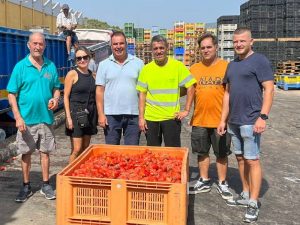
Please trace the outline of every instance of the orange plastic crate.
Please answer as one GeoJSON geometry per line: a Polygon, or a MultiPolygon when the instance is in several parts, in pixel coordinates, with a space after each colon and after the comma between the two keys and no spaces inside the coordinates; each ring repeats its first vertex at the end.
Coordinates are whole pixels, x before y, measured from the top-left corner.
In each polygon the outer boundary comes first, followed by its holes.
{"type": "Polygon", "coordinates": [[[188,148],[137,146],[92,145],[91,145],[88,149],[71,164],[57,174],[57,201],[57,225],[71,225],[75,224],[88,225],[180,225],[186,225],[187,219],[188,195],[187,197],[188,175],[188,148]],[[183,158],[182,166],[181,183],[150,182],[115,179],[76,177],[70,176],[74,170],[80,167],[80,165],[92,156],[96,156],[105,152],[121,152],[127,154],[137,154],[147,149],[156,154],[163,152],[167,153],[171,156],[178,156],[183,158]]]}

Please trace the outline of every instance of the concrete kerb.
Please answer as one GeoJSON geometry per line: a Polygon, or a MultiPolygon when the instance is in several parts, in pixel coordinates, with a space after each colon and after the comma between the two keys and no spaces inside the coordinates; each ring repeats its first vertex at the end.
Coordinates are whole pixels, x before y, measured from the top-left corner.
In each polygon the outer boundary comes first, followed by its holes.
{"type": "MultiPolygon", "coordinates": [[[[5,162],[9,159],[18,155],[19,155],[19,153],[16,144],[16,135],[13,135],[1,142],[0,143],[0,164],[1,162],[5,162]]],[[[55,120],[53,125],[55,129],[61,125],[65,122],[65,114],[64,110],[61,110],[55,114],[55,120]]]]}

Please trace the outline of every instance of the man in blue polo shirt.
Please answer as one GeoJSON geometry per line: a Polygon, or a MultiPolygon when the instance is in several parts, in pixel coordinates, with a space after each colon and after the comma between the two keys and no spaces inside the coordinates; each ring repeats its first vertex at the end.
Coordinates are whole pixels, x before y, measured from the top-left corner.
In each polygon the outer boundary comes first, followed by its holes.
{"type": "Polygon", "coordinates": [[[49,153],[55,149],[55,145],[54,132],[52,127],[53,119],[53,112],[57,107],[60,94],[59,90],[60,84],[56,68],[54,64],[48,59],[42,56],[46,46],[44,34],[38,33],[32,33],[29,37],[28,46],[30,53],[24,59],[17,63],[12,73],[7,87],[8,95],[8,99],[12,109],[16,122],[16,127],[18,128],[17,137],[17,143],[18,149],[22,155],[23,184],[20,191],[15,200],[18,203],[24,202],[33,194],[31,190],[29,173],[31,164],[31,154],[36,150],[40,151],[43,183],[40,193],[44,195],[47,200],[55,199],[55,194],[49,182],[49,153]]]}
{"type": "Polygon", "coordinates": [[[111,39],[111,47],[113,54],[107,59],[101,62],[99,65],[96,77],[96,98],[98,114],[98,123],[104,130],[106,144],[110,144],[119,145],[120,143],[122,132],[124,136],[124,145],[139,145],[140,132],[138,122],[138,94],[135,87],[137,82],[138,76],[144,64],[140,59],[127,53],[127,46],[125,34],[122,32],[117,31],[112,34],[111,39]]]}

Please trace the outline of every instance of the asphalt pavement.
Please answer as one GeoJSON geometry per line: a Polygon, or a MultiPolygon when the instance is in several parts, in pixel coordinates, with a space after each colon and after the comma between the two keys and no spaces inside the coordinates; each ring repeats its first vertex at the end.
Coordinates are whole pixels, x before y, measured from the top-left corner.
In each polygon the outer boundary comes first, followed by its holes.
{"type": "MultiPolygon", "coordinates": [[[[274,104],[268,122],[268,130],[263,134],[261,148],[262,149],[261,160],[263,167],[263,179],[260,197],[261,208],[258,221],[254,224],[265,225],[300,225],[300,141],[300,91],[290,91],[276,90],[274,104]]],[[[32,160],[31,177],[31,183],[34,193],[34,195],[24,203],[15,203],[14,199],[19,190],[22,180],[19,156],[7,163],[1,163],[0,166],[6,166],[6,171],[0,171],[0,225],[54,225],[56,218],[56,200],[46,200],[39,192],[41,184],[41,178],[39,158],[38,153],[35,153],[32,160]]],[[[210,193],[203,193],[189,196],[189,208],[187,225],[236,225],[243,224],[242,219],[245,212],[245,208],[232,207],[227,206],[224,201],[218,194],[214,185],[210,193]]],[[[51,157],[51,176],[50,181],[55,187],[56,174],[68,164],[68,158],[70,151],[70,140],[64,135],[64,125],[56,127],[56,134],[58,149],[51,157]]],[[[241,185],[235,157],[232,154],[229,158],[228,178],[228,182],[233,193],[241,193],[241,185]]],[[[190,185],[192,186],[198,177],[196,155],[190,154],[190,185]]],[[[190,148],[190,128],[187,124],[189,117],[183,122],[182,137],[181,135],[182,145],[190,148]]],[[[211,160],[210,175],[215,182],[217,178],[215,164],[215,159],[212,154],[211,160]]],[[[92,143],[104,143],[102,129],[99,133],[92,138],[92,143]]],[[[145,139],[143,136],[141,140],[141,145],[145,145],[145,139]]]]}

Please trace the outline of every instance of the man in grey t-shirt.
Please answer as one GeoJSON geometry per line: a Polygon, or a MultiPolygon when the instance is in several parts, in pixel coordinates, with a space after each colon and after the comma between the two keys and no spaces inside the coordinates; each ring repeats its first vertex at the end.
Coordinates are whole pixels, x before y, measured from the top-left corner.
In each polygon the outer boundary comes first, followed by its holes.
{"type": "Polygon", "coordinates": [[[236,156],[239,165],[240,175],[243,187],[243,192],[236,198],[226,201],[227,205],[234,206],[242,206],[247,207],[244,222],[254,222],[257,220],[259,211],[257,203],[261,186],[262,176],[262,171],[259,158],[260,148],[260,139],[261,133],[265,131],[266,125],[266,121],[272,105],[274,89],[273,74],[270,63],[265,56],[253,52],[252,48],[253,42],[250,29],[245,28],[238,28],[234,33],[233,40],[235,51],[238,56],[238,58],[231,62],[228,66],[224,80],[226,84],[226,88],[223,101],[223,107],[221,121],[217,131],[221,135],[225,134],[226,121],[228,124],[228,132],[232,137],[232,148],[236,156]]]}

